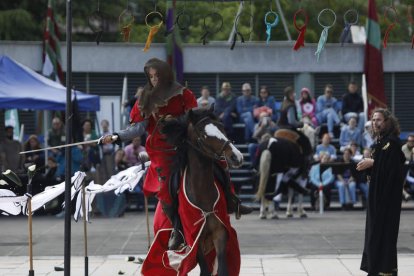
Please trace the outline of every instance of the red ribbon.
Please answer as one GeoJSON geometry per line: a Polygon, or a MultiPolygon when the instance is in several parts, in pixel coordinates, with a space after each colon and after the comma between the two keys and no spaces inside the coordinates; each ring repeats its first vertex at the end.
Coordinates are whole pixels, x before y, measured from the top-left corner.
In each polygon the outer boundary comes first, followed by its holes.
{"type": "Polygon", "coordinates": [[[389,26],[388,27],[385,33],[383,43],[384,48],[388,47],[387,46],[387,42],[389,35],[390,31],[393,29],[396,24],[395,22],[393,23],[389,26]]]}
{"type": "Polygon", "coordinates": [[[300,47],[304,47],[306,29],[308,22],[309,19],[307,14],[305,10],[301,9],[299,9],[294,15],[294,24],[295,28],[299,31],[299,35],[297,39],[293,48],[295,51],[299,50],[300,47]],[[299,13],[303,13],[305,17],[305,24],[300,27],[297,25],[296,20],[297,15],[301,14],[299,13]]]}

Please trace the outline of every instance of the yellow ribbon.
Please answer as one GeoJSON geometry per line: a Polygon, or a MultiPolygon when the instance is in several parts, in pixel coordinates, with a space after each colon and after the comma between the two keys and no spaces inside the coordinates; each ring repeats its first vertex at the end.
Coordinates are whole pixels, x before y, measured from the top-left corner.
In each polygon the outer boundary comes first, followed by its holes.
{"type": "Polygon", "coordinates": [[[163,23],[164,22],[161,22],[157,25],[155,25],[150,27],[150,31],[147,38],[145,46],[143,50],[145,52],[149,50],[150,46],[155,35],[159,30],[161,27],[163,23]]]}

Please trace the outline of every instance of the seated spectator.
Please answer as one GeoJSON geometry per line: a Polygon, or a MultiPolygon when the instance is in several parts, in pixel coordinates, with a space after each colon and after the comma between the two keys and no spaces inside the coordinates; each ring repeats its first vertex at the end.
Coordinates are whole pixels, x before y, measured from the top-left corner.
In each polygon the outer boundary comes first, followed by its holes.
{"type": "Polygon", "coordinates": [[[371,148],[372,145],[374,141],[373,142],[372,133],[372,125],[371,121],[367,121],[365,124],[363,133],[362,134],[362,148],[371,148]]]}
{"type": "Polygon", "coordinates": [[[410,162],[412,158],[412,153],[414,146],[414,133],[410,133],[407,138],[407,142],[402,146],[402,151],[404,154],[407,162],[406,163],[410,162]]]}
{"type": "Polygon", "coordinates": [[[66,141],[65,128],[60,118],[55,116],[52,120],[52,126],[50,130],[49,128],[48,134],[48,138],[47,142],[49,147],[58,146],[64,144],[66,141]]]}
{"type": "Polygon", "coordinates": [[[312,127],[316,127],[318,125],[315,113],[316,113],[316,103],[314,99],[312,97],[309,89],[305,87],[301,89],[301,97],[299,101],[299,102],[301,109],[302,116],[301,120],[303,123],[307,123],[311,125],[312,127]]]}
{"type": "Polygon", "coordinates": [[[334,184],[335,178],[331,167],[327,164],[329,161],[329,154],[322,153],[320,158],[320,163],[317,163],[311,167],[309,174],[309,180],[312,187],[311,188],[313,192],[311,194],[311,204],[315,209],[315,198],[319,196],[318,193],[319,189],[322,189],[324,196],[324,204],[325,208],[329,207],[330,203],[331,190],[334,184]]]}
{"type": "Polygon", "coordinates": [[[284,89],[284,99],[282,105],[280,117],[277,123],[279,127],[294,129],[299,128],[303,126],[303,123],[299,121],[297,113],[295,98],[295,92],[293,88],[294,87],[289,86],[284,89]]]}
{"type": "Polygon", "coordinates": [[[223,82],[220,94],[218,96],[216,99],[216,102],[214,106],[214,113],[223,123],[226,134],[231,137],[233,136],[233,125],[232,127],[233,121],[237,118],[236,105],[236,97],[231,91],[231,86],[229,82],[223,82]]]}
{"type": "MultiPolygon", "coordinates": [[[[39,152],[26,153],[25,156],[25,163],[24,165],[26,169],[30,166],[32,165],[36,165],[36,169],[41,171],[43,173],[45,169],[45,158],[44,151],[37,151],[39,152]]],[[[42,147],[36,135],[30,135],[28,139],[24,144],[24,151],[28,151],[41,149],[42,147]]]]}
{"type": "Polygon", "coordinates": [[[255,139],[255,142],[249,143],[248,146],[248,151],[252,164],[256,164],[256,154],[258,146],[262,141],[262,139],[263,135],[268,134],[272,135],[276,129],[276,125],[272,120],[270,116],[266,112],[262,112],[260,116],[259,122],[255,124],[255,129],[253,135],[253,139],[255,139]]]}
{"type": "Polygon", "coordinates": [[[115,153],[114,161],[115,165],[115,172],[117,173],[124,170],[128,168],[128,163],[127,158],[125,152],[122,148],[119,148],[115,153]]]}
{"type": "MultiPolygon", "coordinates": [[[[369,185],[368,178],[368,171],[366,170],[362,170],[360,171],[356,171],[356,175],[355,175],[357,186],[361,191],[363,195],[363,207],[365,208],[366,203],[368,198],[369,185]]],[[[365,148],[363,152],[363,158],[371,158],[371,149],[369,148],[365,148]]]]}
{"type": "Polygon", "coordinates": [[[332,96],[333,92],[333,85],[327,84],[324,91],[324,95],[322,95],[317,98],[316,109],[316,117],[319,124],[327,123],[328,131],[331,138],[335,137],[334,136],[333,131],[334,130],[334,126],[340,124],[340,120],[337,109],[336,111],[337,99],[332,96]]]}
{"type": "Polygon", "coordinates": [[[197,100],[198,107],[202,107],[207,109],[210,108],[211,105],[215,103],[215,97],[214,99],[211,95],[210,97],[210,92],[208,86],[203,86],[201,89],[201,95],[197,100]],[[207,104],[206,105],[205,103],[207,100],[207,104]],[[203,103],[205,104],[204,105],[201,104],[203,103]]]}
{"type": "Polygon", "coordinates": [[[141,145],[141,137],[135,137],[130,144],[125,147],[124,149],[127,162],[129,167],[141,164],[141,161],[139,157],[139,153],[145,151],[145,147],[141,145]]]}
{"type": "Polygon", "coordinates": [[[352,152],[350,148],[346,148],[343,153],[343,158],[342,162],[348,166],[344,166],[342,172],[337,175],[336,185],[338,189],[340,203],[342,207],[342,209],[346,209],[353,208],[353,206],[356,202],[356,182],[354,177],[356,170],[356,164],[351,161],[352,152]]]}
{"type": "Polygon", "coordinates": [[[314,156],[314,160],[318,162],[321,158],[322,153],[323,154],[327,154],[329,158],[329,161],[335,161],[337,158],[336,152],[337,152],[336,148],[332,145],[330,143],[331,139],[328,133],[326,133],[322,136],[322,140],[321,144],[317,145],[314,156]]]}
{"type": "Polygon", "coordinates": [[[258,103],[257,108],[254,109],[254,116],[258,121],[260,114],[264,111],[265,111],[270,114],[272,119],[275,123],[278,120],[279,112],[276,108],[276,104],[274,96],[270,96],[267,86],[261,86],[260,89],[258,103]],[[269,109],[264,109],[263,107],[267,107],[269,109]]]}
{"type": "Polygon", "coordinates": [[[20,173],[24,172],[24,155],[19,154],[23,149],[22,144],[18,141],[14,139],[14,126],[6,126],[4,130],[5,130],[5,138],[1,144],[1,153],[0,151],[1,163],[4,171],[9,169],[16,173],[20,173]]]}
{"type": "Polygon", "coordinates": [[[236,109],[239,116],[239,121],[245,124],[245,134],[244,138],[247,143],[252,137],[254,130],[255,121],[253,117],[253,110],[258,104],[258,98],[252,95],[251,87],[249,83],[244,83],[242,86],[242,95],[238,97],[236,101],[236,109]]]}
{"type": "Polygon", "coordinates": [[[342,115],[346,123],[353,117],[357,118],[357,127],[360,131],[362,133],[365,123],[365,118],[363,101],[362,97],[358,93],[358,84],[354,81],[350,81],[348,85],[348,92],[343,95],[342,100],[342,115]]]}
{"type": "Polygon", "coordinates": [[[355,142],[351,142],[350,149],[352,153],[352,158],[351,156],[352,161],[357,162],[361,161],[363,157],[363,153],[362,155],[360,151],[360,146],[356,143],[355,142]]]}
{"type": "Polygon", "coordinates": [[[351,142],[355,142],[359,147],[361,145],[362,135],[360,131],[357,127],[357,122],[355,117],[351,117],[348,122],[348,125],[345,126],[341,129],[339,141],[340,147],[340,151],[343,152],[346,148],[350,146],[351,142]]]}

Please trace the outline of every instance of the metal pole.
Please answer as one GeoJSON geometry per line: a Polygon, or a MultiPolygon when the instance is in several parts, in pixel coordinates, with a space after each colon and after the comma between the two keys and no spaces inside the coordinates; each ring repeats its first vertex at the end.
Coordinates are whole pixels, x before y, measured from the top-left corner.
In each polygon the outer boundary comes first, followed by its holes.
{"type": "Polygon", "coordinates": [[[32,208],[31,203],[32,187],[31,180],[29,177],[27,188],[27,192],[29,196],[27,204],[28,204],[28,220],[29,240],[29,276],[34,276],[33,263],[33,252],[32,233],[32,208]]]}
{"type": "Polygon", "coordinates": [[[288,41],[292,41],[292,39],[286,22],[279,0],[275,0],[276,5],[279,12],[284,29],[287,37],[288,41]]]}
{"type": "Polygon", "coordinates": [[[84,239],[84,253],[85,259],[84,257],[85,267],[85,276],[88,276],[88,252],[87,233],[87,227],[86,214],[87,216],[86,209],[86,201],[85,203],[86,198],[85,187],[86,183],[85,180],[83,184],[82,182],[82,201],[83,217],[83,221],[84,239]]]}
{"type": "MultiPolygon", "coordinates": [[[[67,57],[66,80],[66,143],[71,144],[72,124],[72,103],[71,99],[72,77],[72,13],[71,0],[67,0],[66,5],[66,41],[67,57]]],[[[64,276],[70,276],[71,246],[71,169],[71,162],[72,158],[71,153],[71,148],[65,148],[65,217],[64,240],[64,276]]]]}

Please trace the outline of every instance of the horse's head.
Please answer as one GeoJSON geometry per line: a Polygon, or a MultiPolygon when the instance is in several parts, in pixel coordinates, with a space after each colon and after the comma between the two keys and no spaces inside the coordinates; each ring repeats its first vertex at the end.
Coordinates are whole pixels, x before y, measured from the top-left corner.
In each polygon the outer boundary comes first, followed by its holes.
{"type": "Polygon", "coordinates": [[[187,137],[189,141],[198,151],[207,156],[217,160],[226,159],[230,167],[240,167],[243,162],[243,156],[241,153],[226,136],[224,133],[224,128],[212,111],[212,107],[208,110],[202,109],[190,110],[188,117],[188,122],[187,137]]]}

